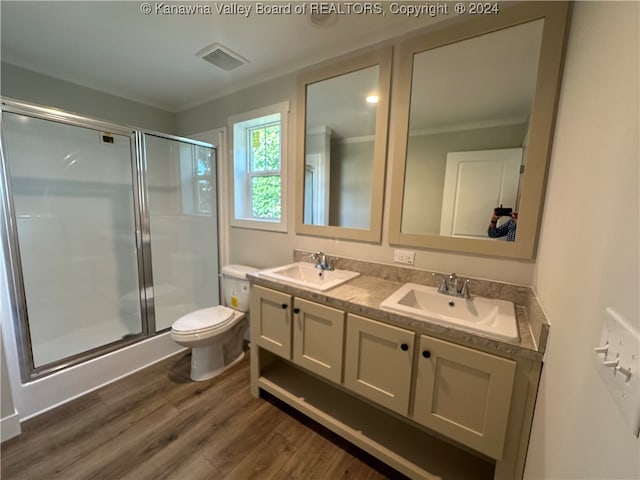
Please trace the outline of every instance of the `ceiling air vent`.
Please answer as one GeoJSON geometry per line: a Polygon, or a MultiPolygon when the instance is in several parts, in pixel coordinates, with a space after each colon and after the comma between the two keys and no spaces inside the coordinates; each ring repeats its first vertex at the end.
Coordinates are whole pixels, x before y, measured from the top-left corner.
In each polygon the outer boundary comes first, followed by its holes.
{"type": "Polygon", "coordinates": [[[236,53],[218,43],[214,43],[198,52],[196,56],[200,57],[212,64],[227,71],[230,71],[243,65],[250,62],[249,61],[236,53]]]}

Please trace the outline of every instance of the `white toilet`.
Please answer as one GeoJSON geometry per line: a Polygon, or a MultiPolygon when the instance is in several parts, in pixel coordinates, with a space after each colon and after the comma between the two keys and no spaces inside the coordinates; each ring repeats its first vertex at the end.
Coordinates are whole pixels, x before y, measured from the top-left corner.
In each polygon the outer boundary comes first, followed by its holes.
{"type": "Polygon", "coordinates": [[[202,381],[211,379],[242,359],[244,355],[243,346],[244,335],[248,325],[246,314],[249,309],[249,296],[250,286],[245,274],[259,269],[242,265],[229,265],[222,268],[222,285],[223,297],[225,306],[220,305],[191,312],[181,317],[172,324],[171,337],[177,344],[192,348],[191,359],[191,380],[202,381]]]}

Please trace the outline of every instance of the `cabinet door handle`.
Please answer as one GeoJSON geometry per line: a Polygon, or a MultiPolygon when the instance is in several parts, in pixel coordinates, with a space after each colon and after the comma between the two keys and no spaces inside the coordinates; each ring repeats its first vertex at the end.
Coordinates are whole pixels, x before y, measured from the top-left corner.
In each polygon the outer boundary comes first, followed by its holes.
{"type": "Polygon", "coordinates": [[[422,352],[422,356],[425,358],[430,358],[431,354],[429,350],[425,350],[422,352]]]}
{"type": "Polygon", "coordinates": [[[408,351],[409,347],[410,346],[406,343],[402,343],[401,346],[401,350],[406,351],[408,351]]]}
{"type": "Polygon", "coordinates": [[[282,309],[286,309],[288,308],[288,304],[284,303],[281,305],[282,309]]]}
{"type": "Polygon", "coordinates": [[[298,314],[300,313],[300,309],[298,308],[294,308],[293,312],[295,313],[293,314],[298,314]]]}

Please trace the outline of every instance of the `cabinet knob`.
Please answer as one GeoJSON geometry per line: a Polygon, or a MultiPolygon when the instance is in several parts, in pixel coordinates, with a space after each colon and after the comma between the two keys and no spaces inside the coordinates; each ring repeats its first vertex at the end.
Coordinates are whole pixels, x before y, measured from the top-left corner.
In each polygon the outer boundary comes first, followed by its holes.
{"type": "Polygon", "coordinates": [[[284,303],[281,305],[282,309],[284,309],[288,308],[288,304],[284,303]]]}
{"type": "Polygon", "coordinates": [[[429,350],[425,350],[422,352],[422,356],[425,358],[430,358],[431,354],[429,350]]]}
{"type": "Polygon", "coordinates": [[[409,345],[405,343],[402,343],[401,346],[401,350],[406,351],[409,349],[409,345]]]}
{"type": "Polygon", "coordinates": [[[298,308],[294,308],[293,312],[296,314],[299,314],[300,313],[300,309],[298,308]]]}

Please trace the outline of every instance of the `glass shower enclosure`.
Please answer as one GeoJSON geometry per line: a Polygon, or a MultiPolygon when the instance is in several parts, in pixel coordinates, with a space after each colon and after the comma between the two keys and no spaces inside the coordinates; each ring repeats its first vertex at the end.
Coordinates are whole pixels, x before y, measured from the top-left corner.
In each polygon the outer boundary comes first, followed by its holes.
{"type": "Polygon", "coordinates": [[[219,303],[218,225],[217,220],[215,150],[209,144],[103,122],[50,109],[4,100],[2,104],[3,232],[6,236],[5,261],[9,266],[15,324],[23,381],[29,381],[152,336],[169,328],[174,321],[185,313],[219,303]]]}

